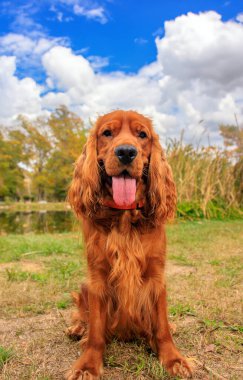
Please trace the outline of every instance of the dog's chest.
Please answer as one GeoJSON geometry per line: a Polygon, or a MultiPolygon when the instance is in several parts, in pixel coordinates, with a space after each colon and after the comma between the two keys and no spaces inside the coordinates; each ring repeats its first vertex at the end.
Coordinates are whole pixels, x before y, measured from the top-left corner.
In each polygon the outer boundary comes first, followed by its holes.
{"type": "Polygon", "coordinates": [[[106,252],[107,259],[110,267],[110,272],[108,278],[108,285],[114,297],[119,300],[119,304],[122,304],[123,307],[127,309],[134,309],[138,298],[142,290],[144,284],[143,279],[143,274],[145,270],[146,262],[145,254],[139,235],[132,231],[125,235],[121,235],[116,229],[107,237],[106,252]]]}

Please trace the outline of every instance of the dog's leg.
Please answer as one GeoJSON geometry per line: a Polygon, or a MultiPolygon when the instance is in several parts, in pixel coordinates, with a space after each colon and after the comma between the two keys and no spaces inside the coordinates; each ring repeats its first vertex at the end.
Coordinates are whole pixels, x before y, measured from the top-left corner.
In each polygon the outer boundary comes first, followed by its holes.
{"type": "Polygon", "coordinates": [[[175,346],[171,336],[167,315],[166,294],[166,289],[164,288],[161,293],[158,300],[156,310],[156,316],[154,320],[154,330],[155,334],[154,339],[160,363],[161,363],[172,376],[179,376],[183,378],[191,377],[192,372],[190,367],[187,361],[180,353],[175,346]]]}
{"type": "Polygon", "coordinates": [[[67,373],[66,378],[68,380],[75,380],[79,379],[85,380],[94,380],[99,379],[103,371],[103,355],[105,347],[105,336],[106,314],[106,306],[100,297],[90,292],[89,292],[88,296],[89,310],[89,320],[88,337],[86,347],[83,353],[77,361],[73,365],[70,371],[67,373]]]}
{"type": "Polygon", "coordinates": [[[76,310],[72,312],[71,318],[72,324],[66,331],[66,333],[70,338],[75,339],[82,339],[80,338],[87,334],[86,333],[88,321],[89,312],[88,305],[88,292],[87,285],[82,283],[80,293],[74,292],[70,293],[73,299],[73,301],[77,308],[76,310]]]}

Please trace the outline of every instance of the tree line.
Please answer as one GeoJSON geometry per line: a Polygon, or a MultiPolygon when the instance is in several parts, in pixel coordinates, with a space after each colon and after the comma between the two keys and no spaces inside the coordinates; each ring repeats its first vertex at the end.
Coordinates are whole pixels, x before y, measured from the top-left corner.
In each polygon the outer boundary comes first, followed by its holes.
{"type": "Polygon", "coordinates": [[[0,132],[0,200],[4,201],[9,200],[61,201],[66,198],[67,188],[71,178],[73,169],[73,165],[81,151],[86,139],[87,131],[81,118],[69,110],[65,106],[61,106],[52,113],[49,118],[38,118],[34,122],[20,115],[16,128],[6,132],[6,129],[0,132]]]}
{"type": "MultiPolygon", "coordinates": [[[[79,155],[86,140],[88,130],[85,126],[81,118],[64,106],[60,106],[47,118],[39,118],[32,121],[21,115],[18,119],[17,126],[7,131],[3,127],[0,133],[0,201],[9,201],[28,200],[39,201],[43,200],[52,201],[65,201],[68,186],[72,177],[73,165],[79,155]]],[[[220,125],[219,131],[224,141],[224,150],[216,146],[196,147],[190,144],[186,144],[181,140],[169,140],[166,147],[168,161],[172,167],[177,187],[179,204],[178,209],[187,214],[198,209],[198,214],[206,216],[210,213],[217,214],[217,209],[238,208],[243,206],[243,129],[236,125],[220,125]]]]}

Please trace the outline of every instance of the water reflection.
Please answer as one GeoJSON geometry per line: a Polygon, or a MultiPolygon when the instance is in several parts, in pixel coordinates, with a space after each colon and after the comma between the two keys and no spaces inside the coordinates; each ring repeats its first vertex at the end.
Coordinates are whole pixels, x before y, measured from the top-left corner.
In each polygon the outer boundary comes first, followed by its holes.
{"type": "Polygon", "coordinates": [[[37,233],[46,233],[65,232],[72,231],[77,228],[77,223],[71,211],[29,211],[13,212],[7,211],[5,212],[0,212],[0,233],[8,233],[23,234],[32,232],[37,233]]]}

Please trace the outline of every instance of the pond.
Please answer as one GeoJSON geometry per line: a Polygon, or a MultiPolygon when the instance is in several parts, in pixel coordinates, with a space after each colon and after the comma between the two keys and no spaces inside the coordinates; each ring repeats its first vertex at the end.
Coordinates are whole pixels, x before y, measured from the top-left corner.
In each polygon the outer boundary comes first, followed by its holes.
{"type": "Polygon", "coordinates": [[[59,233],[72,231],[79,229],[78,224],[72,212],[70,211],[19,211],[15,212],[7,211],[0,211],[0,234],[8,234],[12,233],[14,234],[37,233],[59,233]]]}

